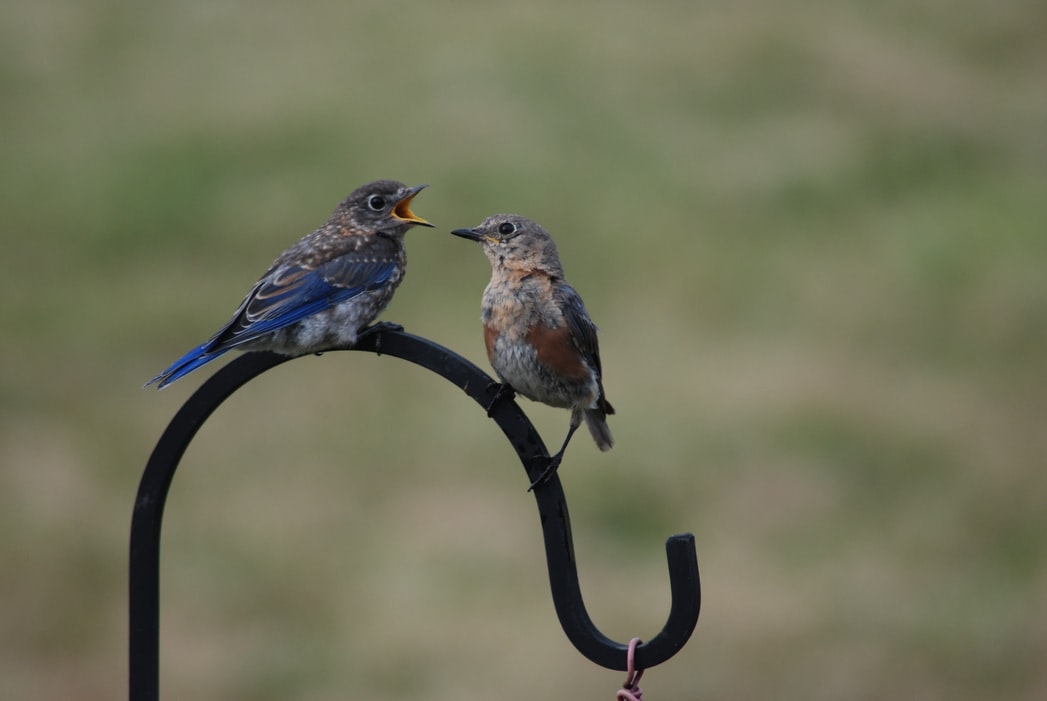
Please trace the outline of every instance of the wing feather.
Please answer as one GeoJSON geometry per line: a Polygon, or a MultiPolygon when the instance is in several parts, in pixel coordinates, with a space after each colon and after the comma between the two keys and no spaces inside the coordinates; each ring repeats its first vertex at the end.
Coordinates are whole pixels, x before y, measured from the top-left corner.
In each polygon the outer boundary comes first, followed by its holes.
{"type": "Polygon", "coordinates": [[[366,291],[378,288],[390,281],[397,264],[392,260],[363,259],[358,255],[347,254],[314,268],[301,265],[287,264],[275,268],[256,283],[229,322],[212,337],[205,346],[208,352],[231,348],[248,343],[350,299],[366,291]]]}

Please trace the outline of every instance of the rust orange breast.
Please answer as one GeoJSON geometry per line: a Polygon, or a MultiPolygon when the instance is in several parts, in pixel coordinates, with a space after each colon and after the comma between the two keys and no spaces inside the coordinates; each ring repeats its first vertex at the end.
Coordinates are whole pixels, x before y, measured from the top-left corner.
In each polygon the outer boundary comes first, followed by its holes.
{"type": "Polygon", "coordinates": [[[534,347],[538,360],[556,374],[562,377],[582,379],[587,377],[591,374],[591,370],[582,358],[571,337],[569,327],[553,328],[543,325],[537,325],[528,330],[526,339],[534,347]]]}

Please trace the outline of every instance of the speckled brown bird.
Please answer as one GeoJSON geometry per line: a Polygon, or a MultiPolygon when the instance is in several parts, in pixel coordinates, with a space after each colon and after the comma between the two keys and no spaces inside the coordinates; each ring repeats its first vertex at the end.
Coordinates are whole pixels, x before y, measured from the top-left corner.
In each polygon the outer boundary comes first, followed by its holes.
{"type": "Polygon", "coordinates": [[[409,187],[397,181],[379,180],[359,187],[337,206],[326,222],[282,253],[251,289],[230,320],[206,342],[195,347],[147,383],[162,388],[232,349],[272,351],[286,355],[301,355],[354,344],[358,335],[388,304],[404,275],[407,261],[403,235],[415,225],[433,226],[410,210],[411,201],[425,186],[409,187]]]}
{"type": "Polygon", "coordinates": [[[474,228],[456,229],[452,234],[479,242],[492,266],[492,276],[483,294],[482,317],[486,350],[491,364],[501,381],[512,390],[532,400],[571,410],[569,430],[561,448],[535,483],[540,483],[556,470],[574,433],[584,420],[600,450],[608,451],[614,443],[605,418],[615,411],[605,396],[596,328],[576,290],[566,281],[555,243],[547,231],[530,219],[516,214],[494,214],[474,228]]]}

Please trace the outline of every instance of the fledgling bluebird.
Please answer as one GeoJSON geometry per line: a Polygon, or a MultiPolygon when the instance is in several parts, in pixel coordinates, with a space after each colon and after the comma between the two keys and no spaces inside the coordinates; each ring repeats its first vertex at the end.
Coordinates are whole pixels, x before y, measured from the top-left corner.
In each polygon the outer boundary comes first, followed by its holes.
{"type": "Polygon", "coordinates": [[[562,446],[533,486],[543,481],[556,470],[571,438],[584,419],[599,449],[607,452],[614,443],[605,417],[615,412],[604,393],[596,327],[586,310],[580,296],[566,280],[554,241],[544,229],[534,221],[515,214],[497,214],[486,218],[478,227],[452,230],[454,235],[480,242],[492,266],[492,277],[482,297],[482,317],[485,343],[489,361],[502,382],[512,390],[532,400],[571,410],[570,427],[562,446]]]}
{"type": "Polygon", "coordinates": [[[252,288],[231,319],[206,342],[189,351],[145,386],[156,383],[160,389],[234,348],[253,351],[264,350],[294,356],[355,344],[358,335],[388,304],[404,276],[406,261],[404,234],[415,225],[433,226],[410,210],[411,201],[425,186],[409,187],[397,181],[379,180],[358,188],[342,201],[324,224],[284,251],[252,288]]]}

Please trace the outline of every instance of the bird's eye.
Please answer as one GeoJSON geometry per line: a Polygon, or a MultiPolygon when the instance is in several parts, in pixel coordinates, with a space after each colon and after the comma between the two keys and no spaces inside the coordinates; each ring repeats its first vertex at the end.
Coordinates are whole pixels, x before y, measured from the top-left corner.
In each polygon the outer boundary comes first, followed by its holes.
{"type": "Polygon", "coordinates": [[[375,211],[379,211],[385,208],[386,204],[385,198],[379,195],[372,195],[368,200],[368,205],[371,209],[375,211]]]}
{"type": "Polygon", "coordinates": [[[509,222],[505,222],[500,225],[498,229],[499,233],[503,235],[507,235],[511,234],[515,231],[515,227],[513,223],[509,222]]]}

